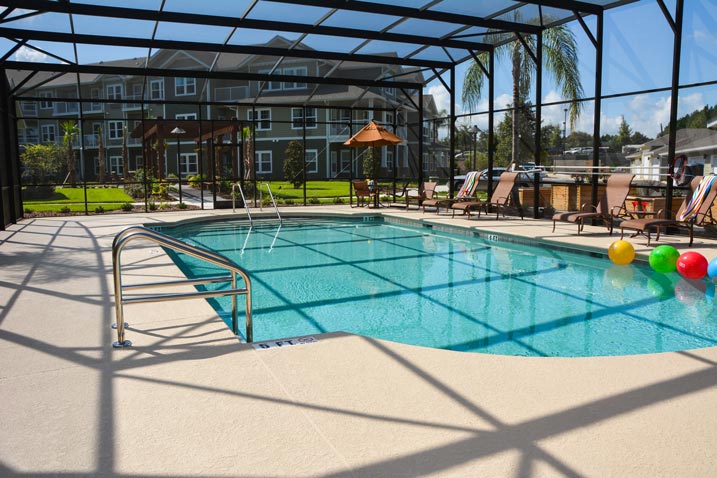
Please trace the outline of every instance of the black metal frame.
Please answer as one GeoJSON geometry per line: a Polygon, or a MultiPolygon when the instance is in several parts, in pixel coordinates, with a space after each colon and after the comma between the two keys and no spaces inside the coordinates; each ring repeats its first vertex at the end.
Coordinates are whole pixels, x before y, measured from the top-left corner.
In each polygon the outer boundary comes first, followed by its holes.
{"type": "MultiPolygon", "coordinates": [[[[432,8],[441,2],[429,2],[422,8],[411,8],[384,2],[329,0],[255,0],[243,14],[222,16],[197,13],[154,10],[47,0],[0,0],[0,7],[8,7],[0,15],[0,36],[15,42],[14,46],[0,58],[0,70],[19,69],[29,72],[26,83],[40,72],[54,72],[58,76],[69,73],[77,75],[78,91],[81,73],[132,74],[139,76],[187,77],[261,81],[300,81],[317,85],[325,84],[399,88],[406,95],[400,107],[412,103],[419,115],[418,148],[418,178],[422,181],[422,162],[423,143],[420,128],[423,122],[423,86],[438,78],[451,96],[450,156],[451,186],[455,167],[455,65],[476,57],[476,52],[489,52],[489,63],[484,69],[488,75],[489,97],[489,168],[492,168],[494,143],[494,48],[499,45],[479,41],[488,29],[510,32],[518,39],[523,35],[536,35],[538,52],[530,52],[537,66],[536,87],[538,100],[536,106],[535,159],[539,163],[542,74],[541,44],[543,31],[553,25],[578,20],[596,48],[596,73],[593,165],[597,167],[600,123],[603,12],[638,0],[620,0],[604,5],[574,0],[524,0],[520,2],[506,1],[505,8],[482,17],[432,8]],[[145,67],[134,68],[79,64],[76,47],[82,44],[148,48],[148,60],[153,49],[183,49],[215,53],[215,60],[222,53],[258,54],[278,57],[275,68],[287,57],[346,61],[403,66],[409,68],[409,73],[428,73],[420,83],[385,77],[368,80],[350,78],[237,73],[214,71],[214,63],[208,71],[145,67]],[[417,46],[412,53],[398,57],[334,51],[297,49],[294,44],[286,48],[233,44],[228,41],[238,28],[297,33],[304,35],[326,35],[361,39],[366,42],[383,41],[417,46]],[[130,36],[90,35],[75,33],[73,15],[154,21],[155,27],[163,22],[232,28],[232,32],[223,43],[196,42],[185,39],[170,41],[155,38],[156,28],[151,37],[130,36]],[[328,13],[316,23],[303,23],[249,18],[253,7],[262,2],[325,8],[328,13]],[[28,12],[19,16],[25,18],[46,13],[68,14],[71,32],[47,32],[8,28],[2,25],[12,21],[11,14],[17,8],[28,12]],[[397,18],[389,27],[375,29],[338,27],[325,24],[325,20],[337,12],[364,12],[380,18],[397,18]],[[543,23],[542,7],[560,10],[565,16],[540,25],[505,21],[499,17],[527,5],[537,6],[543,23]],[[397,33],[389,30],[407,20],[430,21],[453,25],[449,33],[440,35],[397,33]],[[21,46],[34,48],[64,62],[59,64],[10,61],[10,56],[21,46]],[[32,45],[36,41],[71,43],[75,48],[74,60],[59,57],[32,45]],[[420,58],[419,53],[431,47],[442,48],[449,61],[420,58]],[[597,19],[597,37],[593,36],[583,20],[583,15],[595,15],[597,19]],[[405,90],[415,90],[419,93],[417,105],[405,90]],[[447,83],[443,78],[444,74],[451,75],[447,83]],[[457,58],[456,52],[465,52],[457,58]]],[[[22,217],[17,166],[2,164],[4,182],[0,202],[3,213],[2,227],[22,217]]],[[[676,0],[676,16],[672,18],[663,0],[656,0],[674,31],[671,126],[676,122],[682,23],[683,0],[676,0]]],[[[11,91],[5,82],[2,105],[5,120],[0,122],[0,137],[5,142],[17,137],[14,126],[14,100],[18,90],[11,91]]],[[[5,160],[18,163],[16,139],[14,147],[5,143],[2,150],[10,153],[5,160]]],[[[674,155],[676,130],[670,127],[669,155],[674,155]]],[[[593,184],[597,184],[598,176],[593,173],[593,184]]],[[[278,8],[276,18],[286,9],[278,8]]],[[[668,198],[672,191],[668,186],[668,198]]]]}

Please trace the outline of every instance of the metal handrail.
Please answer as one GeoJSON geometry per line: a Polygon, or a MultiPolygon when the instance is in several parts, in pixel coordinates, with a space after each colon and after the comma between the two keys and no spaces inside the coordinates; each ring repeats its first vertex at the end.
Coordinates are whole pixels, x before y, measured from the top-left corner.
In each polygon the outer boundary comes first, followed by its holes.
{"type": "Polygon", "coordinates": [[[278,208],[274,197],[269,184],[268,183],[264,183],[267,187],[267,189],[270,195],[271,201],[279,220],[281,224],[283,221],[278,208]]]}
{"type": "Polygon", "coordinates": [[[253,331],[251,307],[251,281],[247,273],[241,268],[225,257],[211,251],[191,245],[156,231],[140,226],[133,226],[122,231],[114,237],[112,248],[113,272],[115,295],[117,341],[113,343],[113,347],[120,348],[131,346],[131,341],[124,339],[125,327],[123,305],[127,304],[178,300],[194,298],[206,298],[232,295],[232,332],[238,336],[238,321],[236,295],[245,295],[246,319],[246,342],[253,342],[253,331]],[[183,253],[226,269],[231,273],[226,276],[216,276],[194,279],[188,279],[149,283],[145,283],[123,286],[121,280],[121,253],[125,245],[129,242],[138,239],[144,239],[175,251],[183,253]],[[184,285],[193,285],[231,281],[231,289],[225,290],[203,291],[177,293],[157,294],[125,298],[123,292],[127,290],[135,290],[145,288],[184,285]],[[237,275],[241,276],[244,282],[245,288],[237,288],[237,275]]]}
{"type": "Polygon", "coordinates": [[[249,218],[250,225],[253,225],[253,221],[251,215],[249,206],[247,203],[240,183],[234,183],[232,186],[232,211],[234,214],[235,210],[236,189],[238,189],[242,198],[243,204],[247,212],[248,220],[249,218]]]}

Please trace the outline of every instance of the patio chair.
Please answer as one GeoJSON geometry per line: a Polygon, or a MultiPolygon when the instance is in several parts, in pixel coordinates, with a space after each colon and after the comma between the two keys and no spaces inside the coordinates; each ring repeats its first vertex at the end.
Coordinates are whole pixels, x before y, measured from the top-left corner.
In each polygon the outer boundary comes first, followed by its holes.
{"type": "Polygon", "coordinates": [[[582,231],[586,220],[593,219],[599,219],[604,221],[608,229],[610,234],[612,234],[615,217],[628,215],[625,206],[625,201],[629,193],[634,174],[619,173],[611,175],[608,179],[604,194],[596,206],[584,204],[581,208],[581,212],[566,212],[556,213],[553,217],[553,232],[558,221],[573,222],[577,224],[579,235],[582,231]]]}
{"type": "MultiPolygon", "coordinates": [[[[490,208],[496,209],[496,219],[499,219],[501,212],[505,218],[505,209],[511,203],[512,193],[520,174],[519,172],[503,172],[499,178],[499,180],[491,196],[490,200],[486,201],[475,201],[452,204],[451,207],[454,217],[457,210],[461,210],[470,217],[473,212],[477,211],[479,218],[481,209],[488,214],[490,208]]],[[[514,204],[522,220],[524,218],[522,208],[519,204],[514,204]]]]}
{"type": "Polygon", "coordinates": [[[440,212],[441,205],[447,209],[451,206],[449,205],[459,202],[471,201],[474,197],[480,177],[479,172],[475,171],[467,172],[464,182],[455,198],[437,198],[425,200],[422,203],[423,211],[425,214],[426,207],[436,207],[436,213],[440,212]]]}
{"type": "Polygon", "coordinates": [[[372,201],[375,202],[378,192],[376,189],[373,190],[369,188],[368,181],[364,180],[352,180],[353,190],[353,194],[356,198],[356,207],[361,207],[364,205],[370,206],[372,201]],[[367,203],[366,198],[369,198],[367,203]]]}
{"type": "Polygon", "coordinates": [[[673,219],[664,218],[664,209],[659,210],[656,217],[631,219],[621,222],[619,226],[621,230],[621,240],[624,235],[625,229],[631,229],[637,231],[631,236],[644,235],[647,239],[647,246],[650,246],[652,229],[656,229],[657,234],[655,240],[659,241],[662,227],[676,227],[687,228],[689,235],[689,247],[693,245],[694,226],[702,226],[716,223],[711,210],[717,194],[717,180],[713,174],[707,177],[697,176],[690,181],[690,189],[673,219]]]}
{"type": "Polygon", "coordinates": [[[399,198],[405,200],[406,209],[408,209],[411,202],[417,202],[418,206],[421,207],[424,201],[433,199],[436,193],[437,182],[424,182],[417,188],[408,187],[408,183],[405,184],[402,192],[395,195],[395,198],[399,198]]]}

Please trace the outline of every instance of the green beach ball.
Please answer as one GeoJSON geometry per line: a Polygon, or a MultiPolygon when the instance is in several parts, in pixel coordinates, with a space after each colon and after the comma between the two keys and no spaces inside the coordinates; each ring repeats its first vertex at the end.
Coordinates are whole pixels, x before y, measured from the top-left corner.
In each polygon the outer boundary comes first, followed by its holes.
{"type": "Polygon", "coordinates": [[[667,273],[676,271],[676,263],[680,255],[679,251],[671,245],[661,245],[656,247],[655,247],[649,256],[649,263],[653,270],[660,273],[667,273]]]}

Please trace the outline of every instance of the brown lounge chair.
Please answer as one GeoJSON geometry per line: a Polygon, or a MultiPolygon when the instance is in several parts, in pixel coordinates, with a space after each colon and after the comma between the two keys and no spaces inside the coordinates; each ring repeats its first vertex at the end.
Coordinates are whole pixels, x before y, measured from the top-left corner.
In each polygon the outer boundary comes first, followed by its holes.
{"type": "Polygon", "coordinates": [[[368,181],[364,180],[352,180],[353,190],[353,194],[355,195],[357,207],[360,207],[366,204],[370,206],[372,201],[375,202],[376,197],[378,192],[375,187],[373,191],[369,189],[368,181]],[[367,203],[366,198],[369,198],[367,203]]]}
{"type": "Polygon", "coordinates": [[[568,212],[556,213],[553,217],[553,232],[555,231],[556,221],[562,221],[573,222],[577,224],[578,228],[578,235],[582,232],[586,220],[593,219],[600,219],[604,221],[608,229],[610,234],[612,234],[614,221],[615,217],[627,215],[627,211],[625,207],[625,201],[629,193],[634,174],[628,174],[623,173],[611,175],[608,179],[604,194],[596,206],[588,205],[584,204],[581,208],[582,212],[568,212]]]}
{"type": "Polygon", "coordinates": [[[423,201],[422,205],[424,214],[426,207],[436,207],[436,213],[440,213],[440,207],[442,206],[448,209],[453,203],[460,202],[470,201],[474,199],[475,192],[480,179],[480,173],[476,171],[472,171],[467,173],[463,183],[457,195],[453,198],[437,198],[423,201]]]}
{"type": "MultiPolygon", "coordinates": [[[[505,215],[505,208],[510,204],[512,191],[515,186],[520,173],[516,172],[504,172],[501,175],[494,191],[489,201],[475,201],[452,204],[453,216],[457,210],[461,210],[470,217],[473,211],[477,211],[479,218],[481,209],[487,213],[490,208],[496,208],[496,220],[500,217],[501,212],[505,215]]],[[[518,203],[516,207],[522,220],[523,218],[523,211],[518,203]]]]}
{"type": "MultiPolygon", "coordinates": [[[[716,222],[712,214],[711,209],[717,195],[717,184],[713,184],[696,213],[688,219],[683,221],[676,219],[670,219],[664,218],[664,210],[662,209],[657,213],[656,217],[650,218],[646,218],[632,219],[621,222],[619,226],[621,229],[621,239],[623,238],[625,229],[630,229],[638,231],[633,236],[641,234],[647,237],[647,246],[650,246],[651,238],[651,229],[657,229],[656,241],[659,241],[661,230],[664,227],[682,227],[687,229],[689,233],[689,246],[691,247],[693,243],[693,230],[694,226],[703,226],[707,224],[715,224],[716,222]]],[[[703,177],[697,175],[690,183],[690,190],[678,210],[675,217],[678,219],[689,204],[696,189],[703,177]]]]}
{"type": "Polygon", "coordinates": [[[437,182],[423,182],[419,188],[411,188],[405,187],[402,194],[396,196],[405,198],[406,208],[407,210],[411,202],[417,202],[419,207],[421,207],[424,201],[433,199],[435,195],[435,191],[437,186],[437,182]]]}

